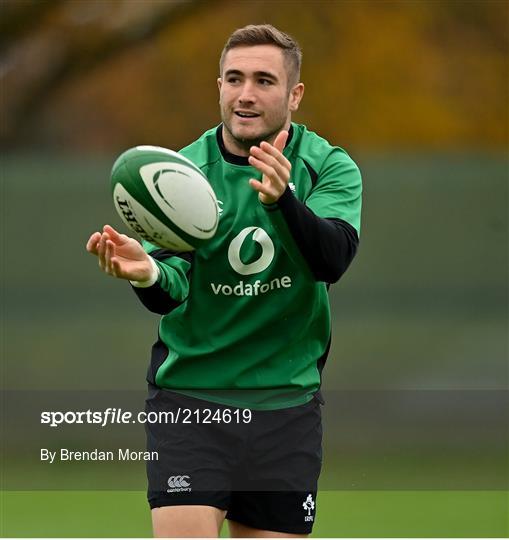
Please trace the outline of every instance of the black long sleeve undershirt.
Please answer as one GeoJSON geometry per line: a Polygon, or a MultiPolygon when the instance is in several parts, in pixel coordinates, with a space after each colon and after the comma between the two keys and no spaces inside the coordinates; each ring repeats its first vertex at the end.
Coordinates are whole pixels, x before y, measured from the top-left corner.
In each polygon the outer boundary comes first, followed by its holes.
{"type": "Polygon", "coordinates": [[[345,221],[338,218],[321,218],[315,215],[312,210],[294,196],[289,187],[285,191],[276,204],[282,214],[294,241],[316,280],[331,283],[337,282],[353,260],[359,243],[359,239],[355,228],[345,221]]]}

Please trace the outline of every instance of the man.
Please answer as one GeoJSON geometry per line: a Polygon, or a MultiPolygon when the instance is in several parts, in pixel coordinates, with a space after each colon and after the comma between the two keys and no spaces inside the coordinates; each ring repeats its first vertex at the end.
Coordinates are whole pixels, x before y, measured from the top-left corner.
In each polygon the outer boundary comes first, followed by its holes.
{"type": "Polygon", "coordinates": [[[331,331],[327,287],[339,279],[349,265],[357,249],[360,223],[361,180],[358,168],[345,152],[291,121],[291,114],[298,109],[305,87],[300,81],[301,51],[293,39],[270,25],[251,25],[233,32],[222,51],[218,81],[222,122],[180,152],[203,170],[219,199],[220,224],[214,239],[193,253],[173,253],[144,242],[143,246],[107,225],[88,239],[87,250],[98,256],[100,267],[108,274],[131,281],[134,290],[146,307],[162,316],[148,374],[149,388],[147,411],[190,410],[191,423],[147,425],[147,449],[159,451],[159,461],[148,462],[149,496],[155,536],[217,536],[226,517],[233,537],[296,537],[310,534],[316,513],[317,482],[321,466],[321,374],[329,348],[331,331]],[[206,422],[207,411],[218,415],[215,422],[206,422]]]}

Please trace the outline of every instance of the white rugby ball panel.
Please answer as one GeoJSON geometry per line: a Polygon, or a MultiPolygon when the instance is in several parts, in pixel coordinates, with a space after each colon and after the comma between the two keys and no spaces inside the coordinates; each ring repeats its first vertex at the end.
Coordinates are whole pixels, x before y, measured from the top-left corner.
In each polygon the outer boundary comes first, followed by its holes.
{"type": "Polygon", "coordinates": [[[173,162],[162,162],[146,164],[140,167],[139,173],[148,191],[157,205],[179,229],[192,236],[204,240],[211,238],[217,229],[218,219],[217,201],[214,192],[203,176],[187,165],[175,161],[173,162]]]}
{"type": "Polygon", "coordinates": [[[181,238],[170,228],[155,217],[127,191],[121,183],[116,183],[113,193],[114,204],[121,218],[126,225],[144,239],[157,245],[176,251],[190,251],[194,249],[191,245],[181,238]]]}

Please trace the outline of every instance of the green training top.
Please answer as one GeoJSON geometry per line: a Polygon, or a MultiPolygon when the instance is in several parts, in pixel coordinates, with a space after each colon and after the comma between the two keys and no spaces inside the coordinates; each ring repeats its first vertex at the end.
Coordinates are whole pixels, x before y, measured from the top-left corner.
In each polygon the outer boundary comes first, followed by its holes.
{"type": "MultiPolygon", "coordinates": [[[[183,303],[161,318],[158,335],[170,352],[156,371],[155,380],[157,386],[190,396],[238,407],[257,409],[277,409],[295,406],[308,402],[319,389],[321,381],[321,369],[329,348],[331,331],[330,313],[326,283],[315,281],[293,238],[277,205],[266,206],[259,202],[258,195],[248,183],[250,178],[261,178],[261,174],[250,165],[232,163],[223,158],[216,135],[217,127],[202,134],[198,140],[181,150],[181,154],[193,161],[205,174],[217,196],[220,215],[217,233],[208,243],[196,250],[192,264],[175,256],[156,262],[160,270],[159,284],[175,300],[183,303]]],[[[304,126],[292,123],[292,139],[283,152],[292,165],[290,186],[295,196],[320,218],[341,218],[360,232],[361,176],[357,166],[344,150],[333,146],[304,126]]],[[[148,253],[159,248],[144,241],[144,246],[148,253]]]]}

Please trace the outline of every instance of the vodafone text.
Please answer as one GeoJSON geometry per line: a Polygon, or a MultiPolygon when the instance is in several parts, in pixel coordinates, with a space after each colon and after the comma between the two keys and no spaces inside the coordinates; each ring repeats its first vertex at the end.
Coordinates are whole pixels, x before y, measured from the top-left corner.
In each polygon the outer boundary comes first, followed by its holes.
{"type": "Polygon", "coordinates": [[[132,413],[131,411],[124,411],[120,408],[108,408],[102,411],[93,411],[89,410],[83,411],[47,411],[41,412],[41,424],[46,424],[52,427],[57,427],[63,424],[92,424],[101,427],[114,424],[156,424],[160,423],[169,424],[175,424],[180,423],[185,424],[238,423],[250,423],[252,419],[252,412],[248,409],[219,409],[213,410],[208,408],[200,409],[179,408],[172,411],[156,411],[132,413]]]}
{"type": "Polygon", "coordinates": [[[256,296],[260,294],[264,294],[270,291],[281,288],[290,288],[292,285],[292,281],[290,276],[284,276],[280,278],[275,278],[268,282],[264,283],[257,279],[253,284],[242,281],[233,286],[232,285],[217,283],[210,283],[211,287],[215,295],[222,294],[228,296],[232,295],[239,296],[256,296]]]}

